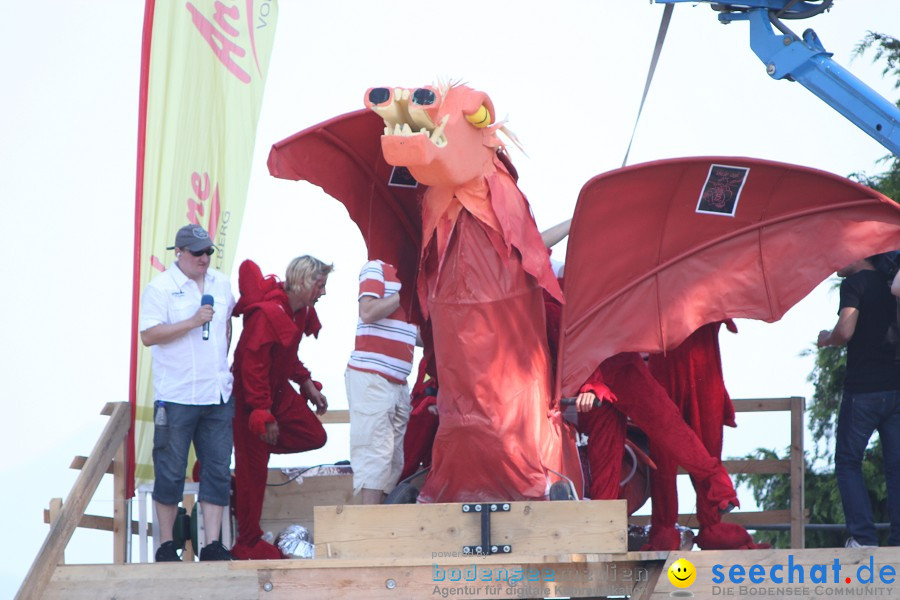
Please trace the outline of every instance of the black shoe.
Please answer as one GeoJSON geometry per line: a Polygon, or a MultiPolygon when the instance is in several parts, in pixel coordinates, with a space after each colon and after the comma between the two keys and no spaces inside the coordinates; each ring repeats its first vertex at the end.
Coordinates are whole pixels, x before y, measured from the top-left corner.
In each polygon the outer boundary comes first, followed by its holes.
{"type": "Polygon", "coordinates": [[[178,554],[174,541],[168,541],[161,544],[157,550],[155,556],[155,562],[181,562],[181,558],[178,554]]]}
{"type": "Polygon", "coordinates": [[[208,544],[201,549],[199,560],[202,561],[228,561],[233,560],[230,552],[220,541],[216,540],[208,544]]]}

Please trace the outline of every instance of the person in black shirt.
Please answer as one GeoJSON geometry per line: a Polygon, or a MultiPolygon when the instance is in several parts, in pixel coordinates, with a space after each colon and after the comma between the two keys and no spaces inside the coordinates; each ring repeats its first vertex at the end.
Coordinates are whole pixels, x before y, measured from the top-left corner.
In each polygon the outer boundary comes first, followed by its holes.
{"type": "Polygon", "coordinates": [[[842,501],[849,538],[845,547],[875,547],[878,543],[868,492],[862,473],[862,459],[872,433],[877,429],[882,443],[891,527],[889,545],[900,545],[900,368],[897,357],[897,348],[888,333],[896,318],[896,302],[891,294],[887,277],[873,266],[877,257],[870,257],[853,263],[837,272],[841,278],[839,317],[834,329],[820,331],[817,343],[818,347],[847,345],[847,361],[842,400],[837,421],[835,474],[842,501]]]}

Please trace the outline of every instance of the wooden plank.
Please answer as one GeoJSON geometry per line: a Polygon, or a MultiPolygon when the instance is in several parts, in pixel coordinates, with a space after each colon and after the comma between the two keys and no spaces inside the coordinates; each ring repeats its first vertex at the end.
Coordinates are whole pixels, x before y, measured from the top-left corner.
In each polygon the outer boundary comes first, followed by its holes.
{"type": "MultiPolygon", "coordinates": [[[[69,468],[75,470],[81,470],[84,466],[87,461],[87,457],[83,456],[75,456],[70,464],[69,468]]],[[[114,474],[114,465],[111,463],[106,470],[106,474],[114,474]]]]}
{"type": "Polygon", "coordinates": [[[324,424],[349,424],[350,420],[349,415],[349,410],[330,410],[323,415],[318,415],[319,420],[324,424]]]}
{"type": "Polygon", "coordinates": [[[805,403],[803,398],[792,398],[791,409],[791,442],[790,465],[791,503],[791,548],[805,548],[805,469],[804,446],[804,417],[805,403]]]}
{"type": "MultiPolygon", "coordinates": [[[[762,460],[730,460],[722,461],[724,467],[729,474],[787,474],[791,472],[791,461],[788,459],[764,459],[762,460]]],[[[683,475],[688,473],[683,469],[679,467],[678,474],[683,475]]]]}
{"type": "Polygon", "coordinates": [[[259,591],[258,576],[254,570],[233,569],[230,562],[210,562],[199,563],[134,563],[123,565],[85,565],[61,567],[57,569],[42,598],[46,600],[96,600],[101,599],[132,600],[193,600],[204,598],[219,600],[242,600],[265,597],[259,591]]]}
{"type": "Polygon", "coordinates": [[[16,596],[16,600],[37,600],[43,597],[43,593],[64,553],[65,548],[116,451],[122,443],[130,425],[130,407],[128,403],[107,404],[103,411],[111,411],[111,416],[83,469],[78,476],[61,510],[58,518],[53,521],[48,534],[28,572],[16,596]]]}
{"type": "Polygon", "coordinates": [[[129,504],[126,495],[127,473],[126,444],[121,443],[117,451],[113,463],[113,490],[114,494],[113,507],[113,564],[125,564],[128,559],[128,538],[131,534],[128,525],[130,518],[129,504]]]}
{"type": "Polygon", "coordinates": [[[684,590],[697,599],[754,597],[761,598],[863,596],[890,596],[896,587],[879,583],[877,577],[883,567],[900,564],[900,546],[875,549],[758,550],[566,555],[512,560],[510,555],[496,555],[476,560],[380,559],[371,561],[330,559],[205,563],[60,566],[55,572],[44,597],[50,600],[142,600],[212,598],[219,600],[292,600],[298,598],[396,600],[443,597],[456,598],[511,598],[534,597],[537,586],[542,587],[540,596],[594,597],[612,594],[643,598],[652,590],[652,600],[670,600],[676,590],[664,573],[677,558],[686,558],[697,568],[696,582],[684,590]],[[759,564],[765,572],[765,583],[713,583],[712,567],[719,564],[726,579],[733,565],[742,565],[746,578],[749,566],[759,564]],[[776,574],[787,579],[787,564],[803,567],[804,582],[778,584],[769,578],[773,565],[783,566],[776,574]],[[859,568],[867,569],[871,558],[876,580],[859,591],[859,568]],[[828,583],[810,583],[812,566],[825,565],[828,583]],[[465,586],[482,586],[481,592],[466,595],[465,586]],[[839,560],[840,576],[836,584],[832,565],[839,560]],[[500,593],[493,593],[499,581],[500,593]],[[740,585],[748,586],[742,595],[740,585]],[[655,571],[659,580],[651,581],[655,571]],[[790,595],[783,589],[792,588],[790,595]]]}
{"type": "Polygon", "coordinates": [[[798,397],[788,397],[786,398],[739,399],[733,399],[734,408],[736,412],[759,412],[782,411],[787,411],[791,410],[791,404],[798,397]]]}
{"type": "MultiPolygon", "coordinates": [[[[357,506],[319,506],[315,508],[316,538],[316,556],[320,558],[371,558],[384,557],[411,558],[429,556],[436,558],[462,556],[464,546],[481,545],[481,516],[476,513],[464,513],[461,503],[436,504],[357,506]]],[[[583,502],[509,502],[511,511],[491,513],[491,544],[512,546],[513,555],[524,556],[597,552],[623,552],[627,549],[626,530],[626,504],[624,500],[583,502]]]]}
{"type": "Polygon", "coordinates": [[[513,562],[493,564],[476,560],[458,568],[435,565],[385,567],[362,567],[350,569],[259,570],[260,586],[271,585],[271,590],[265,596],[266,600],[290,600],[303,597],[323,599],[365,598],[369,600],[387,600],[425,598],[477,599],[482,598],[531,598],[558,597],[587,598],[615,595],[630,595],[651,577],[650,569],[654,567],[659,571],[664,563],[660,560],[649,563],[624,561],[610,562],[553,562],[523,563],[513,562]]]}
{"type": "MultiPolygon", "coordinates": [[[[45,515],[45,523],[49,524],[56,520],[61,512],[63,503],[62,498],[51,498],[49,505],[49,509],[44,511],[45,515]]],[[[65,556],[64,553],[60,556],[59,564],[65,564],[65,556]]]]}
{"type": "MultiPolygon", "coordinates": [[[[750,529],[759,526],[781,524],[785,525],[791,523],[791,510],[786,510],[760,511],[737,511],[721,515],[723,522],[738,524],[750,529]]],[[[695,514],[679,514],[677,522],[683,526],[698,529],[699,525],[695,514]]],[[[650,516],[646,515],[637,516],[633,514],[629,519],[630,524],[643,525],[650,525],[650,516]]]]}
{"type": "Polygon", "coordinates": [[[536,558],[534,562],[496,561],[493,557],[460,563],[456,569],[429,562],[409,564],[394,560],[373,563],[333,560],[238,561],[230,563],[211,563],[100,565],[66,566],[56,571],[44,597],[50,600],[96,600],[101,597],[120,600],[142,600],[212,598],[219,600],[244,600],[251,598],[271,600],[364,598],[368,600],[400,600],[446,596],[456,598],[513,598],[532,597],[539,588],[542,596],[594,597],[598,595],[629,594],[646,586],[654,568],[658,571],[665,562],[666,553],[629,553],[625,554],[536,558]],[[652,557],[642,561],[641,554],[652,557]],[[467,587],[475,593],[465,594],[467,587]]]}
{"type": "MultiPolygon", "coordinates": [[[[112,532],[114,529],[113,518],[105,516],[87,515],[82,515],[78,525],[81,528],[112,532]]],[[[44,508],[43,515],[43,522],[48,524],[52,523],[52,511],[44,508]]],[[[132,521],[132,535],[139,535],[139,523],[136,521],[132,521]]],[[[152,535],[152,527],[148,524],[147,531],[147,535],[152,535]]]]}
{"type": "Polygon", "coordinates": [[[653,593],[653,591],[657,586],[660,577],[665,569],[665,561],[646,561],[639,564],[648,571],[649,575],[646,579],[640,577],[636,577],[636,582],[633,588],[630,596],[631,600],[649,600],[653,593]]]}
{"type": "Polygon", "coordinates": [[[304,526],[314,535],[314,506],[358,505],[361,499],[353,494],[352,475],[315,476],[303,478],[301,484],[291,480],[278,469],[269,469],[268,477],[260,525],[263,531],[270,532],[276,535],[286,527],[296,524],[304,526]]]}

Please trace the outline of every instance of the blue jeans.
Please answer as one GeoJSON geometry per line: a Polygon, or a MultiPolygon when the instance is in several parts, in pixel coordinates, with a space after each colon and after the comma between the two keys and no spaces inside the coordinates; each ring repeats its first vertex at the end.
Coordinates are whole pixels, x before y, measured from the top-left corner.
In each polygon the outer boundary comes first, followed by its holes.
{"type": "Polygon", "coordinates": [[[835,459],[835,474],[842,501],[847,531],[861,545],[878,545],[868,491],[862,475],[862,459],[872,433],[877,429],[883,446],[885,476],[888,496],[888,509],[891,526],[889,545],[894,546],[900,545],[900,391],[865,393],[844,393],[838,416],[835,459]]]}
{"type": "Polygon", "coordinates": [[[184,405],[167,402],[156,402],[154,408],[154,438],[153,457],[155,474],[153,500],[165,505],[177,505],[182,499],[189,451],[192,440],[200,463],[200,478],[199,501],[222,506],[229,504],[231,474],[230,467],[233,442],[232,426],[235,403],[233,399],[226,403],[207,405],[184,405]],[[161,408],[164,412],[165,419],[159,419],[161,408]]]}

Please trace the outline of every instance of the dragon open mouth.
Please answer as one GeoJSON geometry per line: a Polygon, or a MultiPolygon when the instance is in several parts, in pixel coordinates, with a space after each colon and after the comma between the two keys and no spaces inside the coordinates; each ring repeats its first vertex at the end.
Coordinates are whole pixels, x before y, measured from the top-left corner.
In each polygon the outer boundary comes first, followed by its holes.
{"type": "Polygon", "coordinates": [[[382,118],[385,124],[384,135],[405,137],[424,136],[438,148],[446,146],[447,140],[444,130],[449,118],[449,114],[445,114],[437,126],[431,117],[436,114],[438,102],[437,94],[429,88],[420,88],[413,90],[401,88],[382,88],[371,88],[366,95],[366,105],[382,118]]]}

